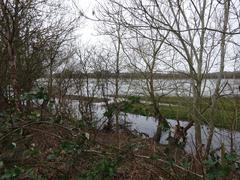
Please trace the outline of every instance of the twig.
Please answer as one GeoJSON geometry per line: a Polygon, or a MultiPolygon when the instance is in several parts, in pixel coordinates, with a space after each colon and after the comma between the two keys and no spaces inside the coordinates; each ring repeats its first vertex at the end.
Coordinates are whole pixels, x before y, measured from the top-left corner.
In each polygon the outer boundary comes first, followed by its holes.
{"type": "Polygon", "coordinates": [[[4,135],[0,137],[0,142],[4,140],[4,139],[20,130],[29,126],[36,124],[46,124],[55,126],[60,127],[70,132],[71,135],[73,136],[73,135],[70,129],[67,128],[58,124],[56,124],[44,121],[39,121],[41,122],[31,122],[23,125],[15,129],[4,135]]]}
{"type": "MultiPolygon", "coordinates": [[[[45,134],[56,137],[56,138],[61,139],[62,139],[62,137],[52,133],[48,133],[47,131],[44,131],[40,129],[34,128],[28,128],[28,129],[41,132],[41,133],[45,134]]],[[[25,128],[26,128],[26,127],[25,126],[25,128]]]]}
{"type": "MultiPolygon", "coordinates": [[[[172,165],[182,170],[195,175],[196,176],[203,179],[203,175],[198,174],[189,170],[182,167],[176,164],[174,164],[172,165]]],[[[151,159],[151,157],[142,155],[133,155],[140,158],[151,159]]],[[[164,163],[168,163],[168,161],[164,160],[157,158],[159,159],[155,159],[157,160],[164,163]]]]}
{"type": "MultiPolygon", "coordinates": [[[[203,179],[204,178],[203,175],[198,174],[182,167],[176,164],[173,164],[173,166],[184,171],[194,175],[198,177],[203,179]]],[[[147,159],[151,159],[151,157],[142,155],[137,155],[133,154],[135,157],[147,159]]],[[[93,153],[102,154],[103,154],[103,152],[94,150],[86,150],[85,152],[93,153]]],[[[158,158],[158,159],[155,160],[165,163],[168,163],[168,161],[164,160],[158,158]]],[[[110,155],[114,155],[114,153],[104,152],[106,154],[110,155]]]]}

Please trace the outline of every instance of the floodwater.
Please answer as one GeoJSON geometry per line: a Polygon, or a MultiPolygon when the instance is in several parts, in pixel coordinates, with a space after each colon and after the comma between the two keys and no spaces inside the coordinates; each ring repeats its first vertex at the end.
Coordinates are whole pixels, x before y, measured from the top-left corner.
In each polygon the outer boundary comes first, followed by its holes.
{"type": "MultiPolygon", "coordinates": [[[[71,82],[62,83],[62,85],[70,84],[65,93],[68,95],[92,96],[97,97],[103,97],[103,89],[104,93],[107,97],[114,94],[115,88],[114,83],[114,79],[103,80],[89,79],[89,83],[87,84],[84,79],[82,80],[70,80],[71,82]]],[[[190,80],[175,80],[155,79],[154,83],[156,95],[188,96],[192,96],[192,89],[190,84],[190,80]]],[[[138,131],[138,132],[147,134],[149,137],[153,137],[157,127],[157,123],[154,117],[149,117],[138,115],[131,114],[127,113],[121,113],[120,118],[122,122],[126,122],[130,124],[129,129],[138,131]]],[[[223,143],[228,151],[230,150],[231,140],[231,136],[233,140],[233,146],[236,151],[240,154],[240,132],[231,132],[225,129],[215,128],[212,144],[212,150],[219,148],[223,143]]],[[[143,96],[148,95],[147,91],[146,82],[145,80],[132,80],[124,79],[120,80],[119,87],[119,95],[132,95],[143,96]]],[[[235,95],[240,95],[239,88],[240,83],[240,79],[223,79],[221,85],[221,95],[226,95],[230,96],[235,95]]],[[[188,131],[187,138],[187,142],[185,148],[187,152],[195,152],[195,130],[193,125],[188,131]]],[[[202,92],[202,96],[211,96],[214,91],[216,80],[214,79],[208,79],[203,83],[202,92]]],[[[93,109],[94,115],[97,121],[102,120],[98,123],[104,122],[104,116],[105,108],[102,103],[95,103],[93,109]]],[[[206,144],[209,130],[207,126],[203,124],[202,129],[202,140],[203,144],[206,144]]],[[[169,131],[163,133],[160,142],[162,144],[166,144],[168,143],[167,139],[169,134],[169,131]]],[[[72,107],[74,109],[77,116],[80,117],[78,109],[78,101],[71,101],[72,107]]],[[[173,127],[177,124],[177,120],[168,119],[169,125],[173,127]]],[[[180,121],[181,126],[186,126],[188,122],[184,121],[180,121]]],[[[58,85],[56,81],[54,84],[58,85]]],[[[43,85],[45,83],[42,81],[43,85]]]]}
{"type": "MultiPolygon", "coordinates": [[[[149,137],[153,137],[157,127],[157,122],[154,117],[149,117],[127,113],[120,113],[120,120],[123,124],[127,122],[129,126],[129,129],[134,130],[135,130],[140,133],[144,133],[148,135],[149,137]]],[[[231,136],[234,141],[233,142],[233,146],[235,150],[239,155],[240,153],[240,132],[235,131],[231,132],[225,129],[223,129],[215,128],[214,133],[214,135],[212,141],[212,147],[211,147],[213,150],[218,149],[223,143],[227,151],[230,151],[231,143],[231,136]]],[[[186,151],[190,153],[194,153],[195,151],[195,130],[193,125],[188,131],[186,144],[185,149],[186,151]]],[[[93,109],[96,120],[102,119],[101,120],[98,124],[99,126],[105,120],[103,115],[105,111],[105,107],[104,107],[103,103],[94,103],[93,109]]],[[[208,135],[209,128],[205,125],[204,125],[200,128],[202,128],[202,140],[203,144],[206,144],[208,135]]],[[[160,144],[168,144],[168,140],[167,140],[169,133],[169,131],[165,131],[167,132],[163,132],[160,142],[160,144]]],[[[169,119],[167,120],[170,126],[173,127],[177,124],[177,120],[169,119]]],[[[189,123],[185,121],[180,121],[180,125],[184,127],[189,123]]],[[[77,108],[78,106],[78,101],[73,101],[72,106],[73,104],[73,108],[77,108]]]]}
{"type": "MultiPolygon", "coordinates": [[[[104,94],[108,96],[114,94],[115,88],[114,79],[103,79],[99,80],[95,79],[89,79],[87,84],[85,79],[68,79],[70,80],[65,79],[62,83],[57,83],[57,80],[54,81],[54,85],[58,86],[61,85],[64,89],[64,86],[68,86],[66,94],[69,95],[92,96],[97,97],[102,97],[103,93],[102,91],[104,90],[104,94]]],[[[173,80],[165,79],[154,79],[154,90],[156,95],[184,96],[192,96],[192,90],[191,83],[189,79],[177,79],[173,80]]],[[[148,89],[146,85],[146,80],[137,79],[119,79],[119,94],[124,96],[127,95],[145,96],[148,95],[148,89]]],[[[240,95],[240,88],[239,90],[240,83],[240,79],[223,79],[221,82],[221,95],[240,95]]],[[[202,84],[202,88],[201,92],[203,96],[209,96],[213,95],[215,89],[216,83],[216,79],[205,79],[202,84]]],[[[39,81],[43,86],[47,84],[47,79],[40,79],[39,81]]]]}

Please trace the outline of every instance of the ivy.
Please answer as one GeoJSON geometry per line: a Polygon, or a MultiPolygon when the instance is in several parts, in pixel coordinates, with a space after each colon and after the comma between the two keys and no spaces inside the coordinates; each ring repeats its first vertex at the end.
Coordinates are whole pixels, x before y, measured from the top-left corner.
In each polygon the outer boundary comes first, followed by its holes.
{"type": "Polygon", "coordinates": [[[116,175],[117,171],[116,172],[117,165],[116,161],[111,160],[106,158],[102,159],[98,162],[95,165],[92,169],[84,173],[78,177],[78,180],[91,180],[98,179],[109,180],[116,175]]]}
{"type": "Polygon", "coordinates": [[[225,154],[223,158],[221,160],[213,157],[210,159],[206,160],[203,162],[207,170],[207,178],[210,180],[214,180],[220,178],[227,177],[233,169],[234,170],[238,168],[236,161],[237,159],[237,154],[235,153],[231,153],[229,154],[225,154]]]}
{"type": "Polygon", "coordinates": [[[9,169],[5,169],[5,170],[3,174],[0,178],[1,180],[10,179],[14,179],[20,176],[23,171],[23,169],[17,166],[12,167],[14,168],[9,169]]]}

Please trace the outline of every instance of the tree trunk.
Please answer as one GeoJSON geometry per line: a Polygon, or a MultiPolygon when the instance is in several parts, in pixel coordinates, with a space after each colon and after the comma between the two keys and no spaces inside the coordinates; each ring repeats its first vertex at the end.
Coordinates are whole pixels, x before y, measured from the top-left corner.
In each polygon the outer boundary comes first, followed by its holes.
{"type": "Polygon", "coordinates": [[[201,123],[200,112],[201,108],[200,103],[200,96],[201,84],[199,83],[197,83],[196,86],[193,87],[193,119],[195,123],[195,140],[197,153],[201,156],[202,156],[202,146],[201,129],[201,123]]]}
{"type": "Polygon", "coordinates": [[[225,59],[226,49],[226,34],[228,22],[229,16],[229,14],[230,0],[225,0],[224,3],[224,18],[223,31],[221,39],[221,44],[220,49],[221,53],[220,66],[220,71],[219,71],[214,94],[212,98],[211,113],[212,117],[210,121],[210,127],[209,136],[207,142],[205,156],[209,156],[207,155],[209,154],[213,136],[214,132],[214,123],[213,121],[215,117],[214,116],[216,112],[217,98],[219,95],[220,88],[221,82],[223,76],[225,59]]]}
{"type": "Polygon", "coordinates": [[[158,120],[157,130],[156,131],[153,138],[155,142],[159,142],[161,138],[162,132],[161,122],[162,121],[158,120]]]}

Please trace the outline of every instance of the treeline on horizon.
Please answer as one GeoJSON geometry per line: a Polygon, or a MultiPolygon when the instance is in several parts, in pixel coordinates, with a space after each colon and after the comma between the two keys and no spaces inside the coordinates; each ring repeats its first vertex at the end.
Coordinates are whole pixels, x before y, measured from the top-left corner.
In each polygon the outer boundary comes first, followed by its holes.
{"type": "MultiPolygon", "coordinates": [[[[150,76],[150,74],[146,72],[123,73],[119,73],[119,74],[106,71],[101,71],[90,73],[73,72],[68,70],[67,70],[60,73],[56,73],[52,76],[55,78],[102,78],[116,78],[116,77],[124,79],[142,79],[150,76]]],[[[191,75],[186,72],[167,72],[165,73],[157,73],[153,74],[153,78],[156,79],[189,79],[191,75]]],[[[222,79],[240,79],[240,72],[238,71],[236,72],[224,72],[223,75],[222,79]]],[[[217,72],[212,72],[214,73],[209,73],[203,74],[203,77],[209,79],[214,79],[218,78],[219,73],[217,72]]]]}

